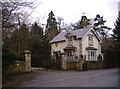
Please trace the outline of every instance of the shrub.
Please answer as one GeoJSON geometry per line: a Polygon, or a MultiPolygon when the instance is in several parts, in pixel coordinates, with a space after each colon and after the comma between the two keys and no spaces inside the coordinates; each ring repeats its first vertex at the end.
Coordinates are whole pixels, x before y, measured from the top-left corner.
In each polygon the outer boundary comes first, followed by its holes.
{"type": "Polygon", "coordinates": [[[109,49],[109,51],[108,49],[104,55],[104,62],[103,60],[104,64],[104,68],[111,68],[118,67],[119,66],[118,62],[119,64],[119,55],[120,49],[109,49]]]}
{"type": "Polygon", "coordinates": [[[9,66],[14,64],[18,58],[17,54],[15,52],[4,46],[2,48],[2,70],[3,74],[6,72],[9,66]]]}

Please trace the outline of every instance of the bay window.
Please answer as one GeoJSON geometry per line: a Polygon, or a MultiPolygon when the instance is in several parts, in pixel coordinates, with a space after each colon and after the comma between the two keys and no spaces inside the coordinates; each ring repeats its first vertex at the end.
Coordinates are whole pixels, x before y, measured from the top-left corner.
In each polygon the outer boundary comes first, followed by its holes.
{"type": "Polygon", "coordinates": [[[96,51],[94,50],[88,50],[87,53],[87,60],[90,61],[96,61],[96,51]]]}

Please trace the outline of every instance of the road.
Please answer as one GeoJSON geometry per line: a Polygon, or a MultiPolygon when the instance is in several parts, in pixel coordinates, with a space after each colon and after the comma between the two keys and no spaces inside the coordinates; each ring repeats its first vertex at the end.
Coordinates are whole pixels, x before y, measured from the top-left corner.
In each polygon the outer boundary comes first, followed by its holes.
{"type": "Polygon", "coordinates": [[[38,74],[32,78],[32,80],[29,79],[29,81],[22,82],[19,86],[20,87],[118,87],[118,69],[106,69],[102,70],[97,70],[81,71],[58,71],[54,70],[44,71],[34,71],[38,74]]]}

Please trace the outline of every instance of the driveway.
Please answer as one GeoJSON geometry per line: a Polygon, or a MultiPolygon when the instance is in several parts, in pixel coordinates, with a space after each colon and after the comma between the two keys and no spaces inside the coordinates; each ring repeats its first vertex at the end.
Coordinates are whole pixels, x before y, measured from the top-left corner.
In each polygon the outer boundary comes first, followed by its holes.
{"type": "Polygon", "coordinates": [[[21,82],[23,83],[19,84],[19,87],[118,87],[118,69],[106,69],[102,70],[97,70],[81,71],[62,71],[50,70],[46,71],[42,71],[38,70],[33,72],[36,73],[34,77],[34,78],[30,79],[32,80],[29,79],[29,81],[21,82]]]}

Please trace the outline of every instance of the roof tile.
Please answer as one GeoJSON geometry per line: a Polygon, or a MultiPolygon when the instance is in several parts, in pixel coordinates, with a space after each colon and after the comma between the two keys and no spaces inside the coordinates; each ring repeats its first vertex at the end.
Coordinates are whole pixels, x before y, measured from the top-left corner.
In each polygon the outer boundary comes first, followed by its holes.
{"type": "MultiPolygon", "coordinates": [[[[81,38],[89,31],[91,27],[87,27],[85,28],[79,29],[77,30],[73,30],[69,32],[76,36],[76,38],[81,38]]],[[[66,32],[61,32],[49,42],[51,43],[60,41],[64,41],[66,39],[65,36],[65,34],[68,32],[64,31],[66,32]]]]}

